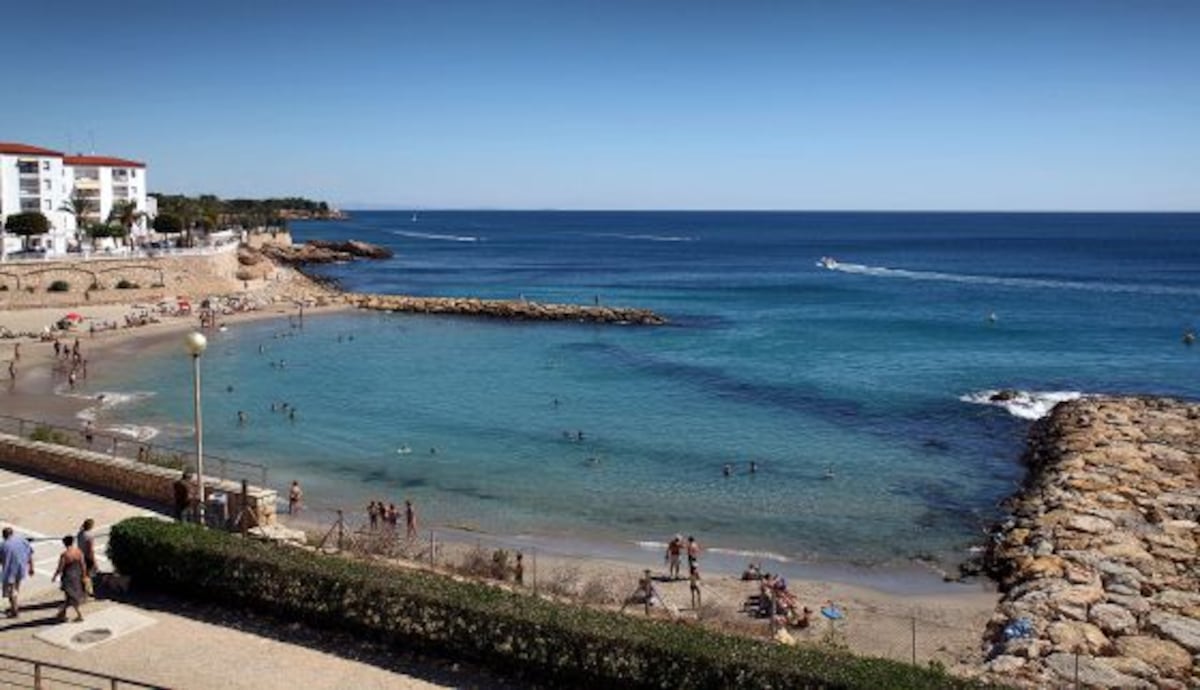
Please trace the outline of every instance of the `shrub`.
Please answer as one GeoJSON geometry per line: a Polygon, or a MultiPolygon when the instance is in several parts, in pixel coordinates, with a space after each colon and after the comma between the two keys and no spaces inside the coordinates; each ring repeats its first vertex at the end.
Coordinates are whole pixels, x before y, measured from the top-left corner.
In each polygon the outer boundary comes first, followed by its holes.
{"type": "Polygon", "coordinates": [[[669,623],[557,603],[479,583],[247,540],[194,525],[134,517],[112,527],[107,553],[118,570],[142,585],[220,605],[250,609],[285,620],[344,631],[359,638],[387,643],[412,651],[473,660],[501,672],[536,678],[541,685],[581,687],[729,687],[790,688],[816,685],[832,688],[965,688],[978,686],[923,667],[814,649],[779,647],[694,626],[669,623]]]}
{"type": "Polygon", "coordinates": [[[140,286],[138,284],[123,278],[116,283],[116,289],[136,289],[140,286]]]}
{"type": "Polygon", "coordinates": [[[49,285],[48,290],[50,292],[65,292],[69,291],[70,287],[68,282],[64,280],[55,280],[49,285]]]}
{"type": "Polygon", "coordinates": [[[47,425],[38,425],[30,435],[30,440],[61,445],[69,445],[69,440],[66,434],[47,425]]]}

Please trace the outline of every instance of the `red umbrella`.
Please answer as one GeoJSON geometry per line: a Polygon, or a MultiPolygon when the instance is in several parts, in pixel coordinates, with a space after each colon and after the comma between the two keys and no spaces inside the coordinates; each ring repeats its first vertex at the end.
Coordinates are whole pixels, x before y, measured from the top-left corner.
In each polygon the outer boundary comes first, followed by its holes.
{"type": "Polygon", "coordinates": [[[64,318],[68,320],[75,321],[81,321],[85,318],[78,313],[74,312],[69,312],[64,318]]]}

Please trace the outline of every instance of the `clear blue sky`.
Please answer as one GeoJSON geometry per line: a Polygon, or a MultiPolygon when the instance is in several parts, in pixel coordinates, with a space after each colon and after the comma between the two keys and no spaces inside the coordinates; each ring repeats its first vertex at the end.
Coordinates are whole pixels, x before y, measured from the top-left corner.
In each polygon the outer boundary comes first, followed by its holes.
{"type": "Polygon", "coordinates": [[[245,0],[80,2],[31,0],[5,3],[0,46],[5,95],[0,100],[0,139],[84,150],[147,160],[152,191],[209,192],[224,196],[306,195],[346,205],[400,208],[997,209],[1200,210],[1200,2],[1102,1],[661,2],[647,0],[407,2],[245,0]]]}

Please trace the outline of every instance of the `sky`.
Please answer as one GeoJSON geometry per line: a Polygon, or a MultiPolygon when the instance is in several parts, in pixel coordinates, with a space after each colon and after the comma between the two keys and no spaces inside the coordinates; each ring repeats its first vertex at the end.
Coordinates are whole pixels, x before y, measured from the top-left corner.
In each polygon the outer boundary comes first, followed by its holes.
{"type": "Polygon", "coordinates": [[[366,1],[246,0],[79,2],[40,0],[6,3],[0,49],[4,89],[0,102],[0,140],[125,157],[147,162],[150,191],[252,197],[303,195],[350,208],[948,210],[1200,210],[1200,1],[824,1],[816,2],[597,0],[366,1]]]}

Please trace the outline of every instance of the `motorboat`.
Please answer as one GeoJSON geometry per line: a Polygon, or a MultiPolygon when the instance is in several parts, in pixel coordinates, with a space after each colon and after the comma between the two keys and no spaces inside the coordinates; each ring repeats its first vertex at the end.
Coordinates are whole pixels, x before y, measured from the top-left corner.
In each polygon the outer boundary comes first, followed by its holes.
{"type": "Polygon", "coordinates": [[[831,257],[823,255],[817,263],[818,266],[824,268],[831,270],[837,269],[839,265],[838,261],[831,257]]]}

